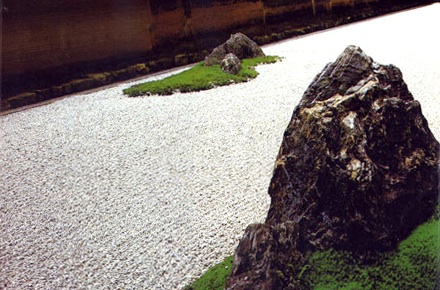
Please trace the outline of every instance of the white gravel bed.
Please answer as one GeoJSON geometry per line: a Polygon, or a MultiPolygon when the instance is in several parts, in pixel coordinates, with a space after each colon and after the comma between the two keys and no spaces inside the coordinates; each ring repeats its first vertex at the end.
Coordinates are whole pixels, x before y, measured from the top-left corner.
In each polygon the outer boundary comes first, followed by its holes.
{"type": "MultiPolygon", "coordinates": [[[[126,98],[121,91],[133,82],[92,93],[73,96],[53,103],[0,117],[0,289],[181,289],[211,266],[232,254],[247,224],[264,221],[270,201],[267,190],[283,133],[290,119],[294,107],[313,78],[327,62],[334,61],[348,44],[358,45],[378,62],[395,64],[400,68],[413,95],[418,100],[434,134],[440,140],[440,122],[438,118],[440,107],[440,47],[436,30],[440,25],[440,3],[426,7],[293,39],[264,47],[266,54],[283,56],[284,60],[276,64],[259,66],[260,76],[251,82],[223,87],[204,92],[158,97],[126,98]]],[[[142,80],[165,77],[159,75],[142,80]]]]}

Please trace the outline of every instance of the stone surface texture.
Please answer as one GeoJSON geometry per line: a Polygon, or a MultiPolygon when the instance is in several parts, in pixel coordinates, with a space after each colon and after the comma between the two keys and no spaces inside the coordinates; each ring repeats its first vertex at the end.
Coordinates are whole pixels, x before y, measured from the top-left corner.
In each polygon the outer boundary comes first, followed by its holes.
{"type": "Polygon", "coordinates": [[[221,67],[223,71],[227,73],[236,75],[241,69],[241,62],[239,58],[234,54],[232,53],[228,53],[221,62],[221,67]]]}
{"type": "Polygon", "coordinates": [[[395,65],[382,65],[375,62],[358,47],[349,45],[335,62],[328,64],[315,78],[302,97],[285,132],[269,189],[271,203],[266,222],[249,226],[236,251],[234,264],[227,289],[300,289],[295,280],[306,252],[333,248],[362,253],[373,250],[383,251],[392,249],[418,225],[424,222],[434,213],[438,199],[440,145],[431,132],[421,110],[419,102],[414,99],[403,80],[401,71],[395,65]]]}
{"type": "Polygon", "coordinates": [[[227,54],[232,53],[236,55],[239,59],[259,57],[265,55],[261,48],[252,40],[242,33],[237,33],[231,35],[229,39],[224,43],[213,50],[211,54],[206,57],[204,61],[206,65],[220,64],[227,54]]]}

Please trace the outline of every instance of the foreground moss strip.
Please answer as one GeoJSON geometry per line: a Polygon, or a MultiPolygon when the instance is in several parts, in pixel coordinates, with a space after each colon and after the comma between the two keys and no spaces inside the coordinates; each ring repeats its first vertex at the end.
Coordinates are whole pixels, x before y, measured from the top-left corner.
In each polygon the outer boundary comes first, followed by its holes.
{"type": "Polygon", "coordinates": [[[232,267],[233,261],[233,256],[230,256],[220,263],[216,265],[211,268],[201,277],[189,286],[185,287],[185,290],[223,290],[226,284],[226,280],[230,273],[232,267]]]}
{"type": "MultiPolygon", "coordinates": [[[[391,290],[404,289],[435,289],[436,277],[440,264],[440,227],[439,214],[434,218],[419,227],[405,240],[401,242],[395,251],[362,257],[354,257],[350,252],[331,250],[311,253],[306,264],[298,276],[298,280],[304,289],[326,290],[337,289],[387,289],[391,290]]],[[[203,290],[208,289],[217,290],[224,289],[227,278],[231,270],[233,260],[232,256],[208,270],[204,275],[184,290],[203,290]]]]}
{"type": "Polygon", "coordinates": [[[127,89],[123,90],[124,94],[132,97],[144,95],[169,95],[175,92],[189,92],[205,90],[220,86],[228,85],[232,83],[236,83],[245,82],[258,76],[258,72],[255,70],[255,66],[259,64],[276,63],[280,58],[276,56],[267,56],[250,59],[246,59],[242,60],[242,68],[237,75],[233,75],[223,72],[220,66],[221,65],[205,66],[203,62],[200,63],[190,69],[164,79],[145,83],[133,86],[127,89]]]}
{"type": "Polygon", "coordinates": [[[300,280],[305,287],[309,289],[404,289],[434,289],[437,271],[440,260],[439,243],[439,228],[440,224],[438,219],[434,219],[417,228],[405,241],[401,242],[395,251],[378,255],[362,257],[354,257],[351,253],[333,250],[313,253],[309,259],[308,264],[304,268],[300,280]]]}

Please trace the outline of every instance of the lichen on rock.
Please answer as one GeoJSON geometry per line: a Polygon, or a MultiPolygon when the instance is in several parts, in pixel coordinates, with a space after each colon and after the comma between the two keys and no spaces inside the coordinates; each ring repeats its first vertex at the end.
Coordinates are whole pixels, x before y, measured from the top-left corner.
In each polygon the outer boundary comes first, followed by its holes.
{"type": "Polygon", "coordinates": [[[431,132],[421,110],[421,106],[413,97],[403,80],[401,71],[393,65],[382,65],[375,62],[358,47],[349,45],[335,62],[327,65],[315,78],[296,107],[285,133],[275,166],[269,189],[271,203],[265,224],[249,226],[236,251],[234,265],[226,289],[301,289],[295,279],[304,261],[306,252],[334,248],[360,253],[368,251],[384,251],[392,249],[416,227],[433,215],[438,200],[440,145],[431,132]]]}

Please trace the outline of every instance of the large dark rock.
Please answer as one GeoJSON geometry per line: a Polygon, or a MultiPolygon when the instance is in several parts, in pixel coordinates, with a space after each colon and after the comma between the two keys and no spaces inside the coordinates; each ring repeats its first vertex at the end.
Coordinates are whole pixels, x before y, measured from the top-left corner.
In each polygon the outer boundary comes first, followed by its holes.
{"type": "Polygon", "coordinates": [[[220,64],[221,62],[227,54],[232,53],[236,55],[239,59],[252,58],[256,57],[265,56],[261,48],[252,40],[242,33],[237,33],[231,35],[229,39],[224,43],[213,50],[211,54],[206,57],[204,61],[206,65],[211,66],[209,65],[220,64]]]}
{"type": "Polygon", "coordinates": [[[405,239],[416,226],[424,222],[433,215],[438,201],[440,146],[428,127],[419,103],[414,100],[402,78],[400,70],[392,65],[381,65],[375,62],[358,47],[348,46],[334,63],[328,64],[307,89],[295,110],[284,136],[269,189],[271,204],[265,224],[249,226],[237,249],[233,268],[227,284],[227,289],[302,289],[294,280],[301,268],[307,251],[323,250],[331,248],[342,249],[361,254],[370,251],[383,251],[393,249],[399,241],[405,239]]]}

